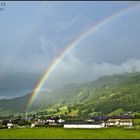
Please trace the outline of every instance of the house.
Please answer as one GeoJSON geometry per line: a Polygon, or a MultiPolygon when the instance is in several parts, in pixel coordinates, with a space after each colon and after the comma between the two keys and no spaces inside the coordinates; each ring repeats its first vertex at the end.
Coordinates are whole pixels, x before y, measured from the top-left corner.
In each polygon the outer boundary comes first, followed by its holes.
{"type": "Polygon", "coordinates": [[[65,121],[66,120],[60,119],[58,119],[58,123],[64,123],[65,121]]]}
{"type": "Polygon", "coordinates": [[[133,126],[132,120],[132,116],[126,115],[122,115],[124,116],[97,116],[93,117],[94,122],[103,122],[107,125],[106,126],[110,127],[111,126],[133,126]]]}
{"type": "Polygon", "coordinates": [[[39,122],[34,121],[36,122],[31,123],[31,128],[35,127],[38,123],[39,122]]]}
{"type": "Polygon", "coordinates": [[[53,119],[47,119],[46,122],[51,123],[55,123],[55,120],[53,119]]]}
{"type": "Polygon", "coordinates": [[[108,118],[105,116],[95,116],[91,119],[94,120],[96,122],[106,122],[108,118]]]}
{"type": "Polygon", "coordinates": [[[71,121],[70,123],[66,123],[64,124],[64,128],[104,128],[105,127],[105,123],[104,122],[100,123],[101,122],[97,123],[94,123],[88,124],[84,122],[74,122],[72,123],[71,121]]]}
{"type": "Polygon", "coordinates": [[[109,126],[133,126],[132,120],[132,116],[125,115],[123,116],[110,116],[106,117],[108,118],[106,122],[106,125],[109,126]]]}
{"type": "Polygon", "coordinates": [[[45,125],[57,125],[57,123],[55,119],[47,119],[45,123],[45,125]]]}
{"type": "Polygon", "coordinates": [[[93,123],[95,121],[93,119],[84,120],[88,123],[93,123]]]}
{"type": "Polygon", "coordinates": [[[14,126],[13,125],[11,122],[10,122],[8,123],[7,124],[8,129],[9,129],[14,126]]]}
{"type": "Polygon", "coordinates": [[[129,120],[125,119],[121,119],[119,122],[121,127],[122,126],[133,126],[132,120],[128,119],[129,120]]]}
{"type": "Polygon", "coordinates": [[[40,119],[38,119],[37,122],[41,124],[45,124],[46,122],[46,120],[40,119]]]}

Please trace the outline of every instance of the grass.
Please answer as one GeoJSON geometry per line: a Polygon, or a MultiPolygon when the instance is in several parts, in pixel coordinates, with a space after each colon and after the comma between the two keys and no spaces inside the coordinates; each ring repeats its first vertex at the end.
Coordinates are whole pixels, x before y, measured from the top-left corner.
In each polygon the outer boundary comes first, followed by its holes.
{"type": "Polygon", "coordinates": [[[64,106],[59,109],[60,111],[54,114],[55,115],[64,115],[66,111],[67,113],[68,111],[67,106],[64,106]]]}
{"type": "Polygon", "coordinates": [[[139,128],[140,130],[140,119],[133,119],[133,123],[135,128],[139,128]]]}
{"type": "Polygon", "coordinates": [[[73,110],[72,108],[72,111],[66,116],[77,116],[78,112],[78,108],[77,110],[73,110]]]}
{"type": "Polygon", "coordinates": [[[140,125],[140,119],[133,119],[133,123],[136,125],[140,125]]]}
{"type": "Polygon", "coordinates": [[[120,108],[108,114],[108,116],[119,115],[124,112],[122,108],[120,108]]]}
{"type": "Polygon", "coordinates": [[[1,129],[0,132],[0,138],[3,139],[139,139],[140,137],[140,130],[124,129],[111,128],[99,129],[73,129],[55,128],[24,128],[22,129],[1,129]]]}

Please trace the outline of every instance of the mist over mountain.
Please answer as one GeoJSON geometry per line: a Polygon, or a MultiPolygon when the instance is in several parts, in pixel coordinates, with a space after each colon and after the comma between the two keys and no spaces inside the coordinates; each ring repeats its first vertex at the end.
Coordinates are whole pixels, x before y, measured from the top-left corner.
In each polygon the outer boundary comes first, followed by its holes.
{"type": "MultiPolygon", "coordinates": [[[[94,81],[103,76],[110,76],[116,74],[123,74],[127,73],[140,72],[140,61],[135,59],[132,59],[128,61],[124,62],[119,65],[112,64],[108,63],[103,63],[99,64],[95,63],[89,65],[84,63],[80,60],[75,57],[70,57],[72,58],[68,59],[68,63],[62,60],[61,64],[57,68],[53,70],[49,77],[46,80],[40,90],[49,91],[53,91],[62,87],[66,85],[66,86],[72,83],[74,84],[74,85],[78,83],[81,84],[87,82],[94,81]],[[76,72],[80,71],[79,72],[79,73],[76,72]],[[62,77],[59,76],[61,75],[62,77]]],[[[36,73],[38,72],[32,73],[31,72],[25,73],[15,73],[3,74],[0,78],[0,97],[1,99],[5,98],[9,98],[18,97],[22,95],[28,94],[32,92],[38,83],[41,77],[44,75],[45,71],[41,72],[43,73],[36,73]]]]}
{"type": "MultiPolygon", "coordinates": [[[[80,114],[87,113],[87,114],[91,114],[95,112],[101,112],[107,114],[112,112],[118,109],[120,109],[124,111],[130,111],[135,112],[140,111],[139,106],[140,100],[139,102],[140,93],[139,95],[140,87],[140,73],[136,72],[138,73],[133,73],[117,74],[110,76],[105,76],[101,77],[94,81],[84,83],[74,84],[70,84],[58,89],[54,91],[49,91],[45,92],[45,91],[39,94],[36,99],[30,107],[29,111],[33,111],[46,110],[50,108],[60,108],[64,106],[74,106],[80,114]]],[[[8,112],[11,113],[25,113],[27,110],[27,105],[32,94],[28,94],[23,96],[11,99],[4,99],[0,100],[0,107],[1,113],[8,112]]]]}

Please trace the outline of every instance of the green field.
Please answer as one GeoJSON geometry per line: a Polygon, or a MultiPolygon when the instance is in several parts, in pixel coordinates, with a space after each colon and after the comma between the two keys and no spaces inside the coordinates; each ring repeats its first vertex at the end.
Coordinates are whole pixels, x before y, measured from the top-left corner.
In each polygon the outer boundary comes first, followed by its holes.
{"type": "Polygon", "coordinates": [[[22,129],[1,129],[0,132],[0,138],[3,139],[29,139],[27,138],[32,139],[124,139],[139,139],[140,137],[140,130],[124,129],[111,128],[99,129],[73,129],[55,128],[24,128],[22,129]]]}

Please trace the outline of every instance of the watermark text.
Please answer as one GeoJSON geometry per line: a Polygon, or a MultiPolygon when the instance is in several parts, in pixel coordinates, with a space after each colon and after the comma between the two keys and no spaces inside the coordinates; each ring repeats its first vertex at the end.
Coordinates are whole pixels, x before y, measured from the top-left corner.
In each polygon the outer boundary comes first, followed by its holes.
{"type": "Polygon", "coordinates": [[[4,11],[6,6],[6,2],[0,2],[0,11],[4,11]]]}

